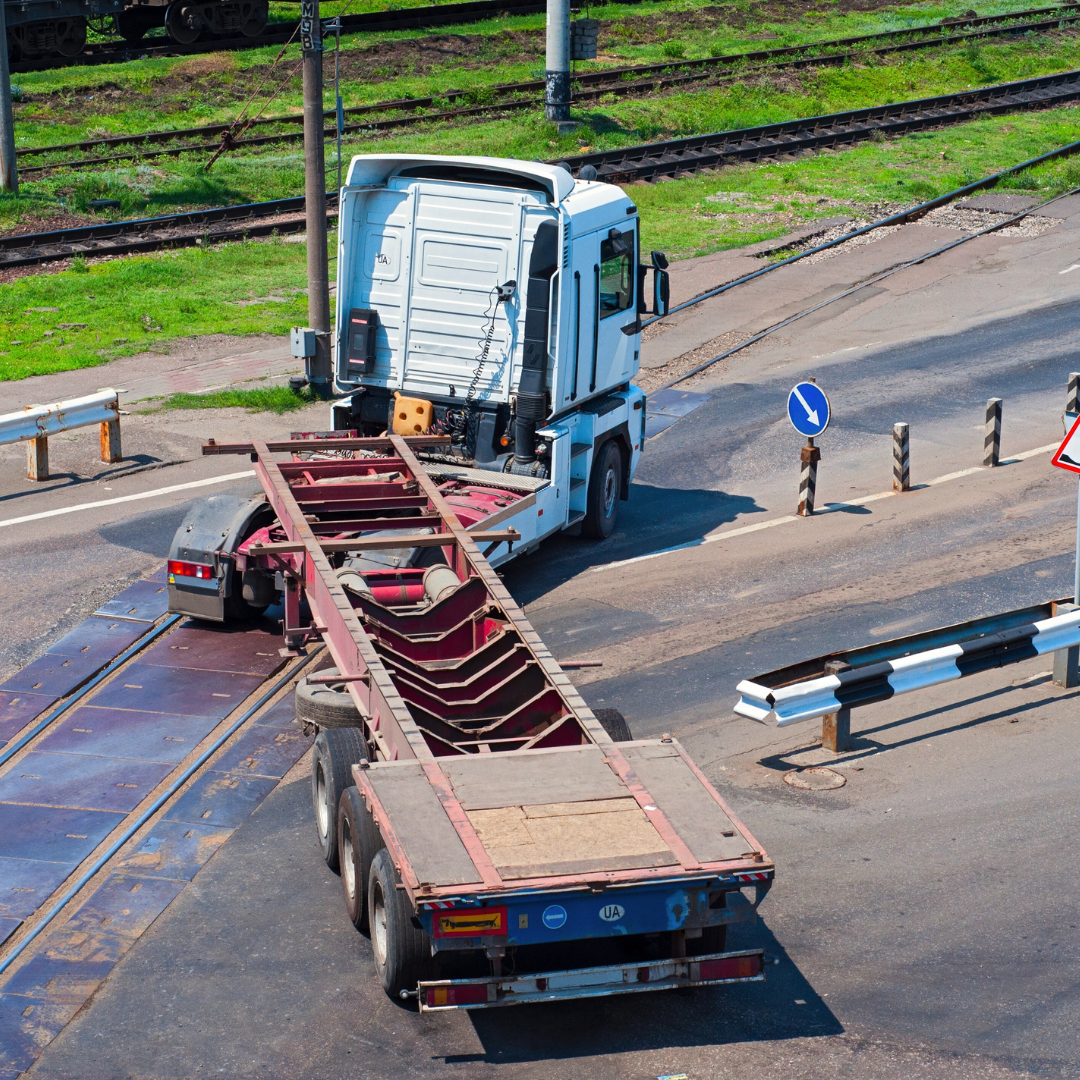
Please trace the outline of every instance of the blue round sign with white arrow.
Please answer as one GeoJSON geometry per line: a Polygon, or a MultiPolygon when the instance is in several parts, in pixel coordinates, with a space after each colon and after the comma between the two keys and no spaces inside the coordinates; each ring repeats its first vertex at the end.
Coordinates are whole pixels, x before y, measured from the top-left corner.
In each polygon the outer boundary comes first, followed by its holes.
{"type": "Polygon", "coordinates": [[[827,396],[815,383],[801,382],[793,388],[789,395],[787,406],[789,419],[797,432],[811,438],[821,435],[830,424],[830,406],[827,396]]]}

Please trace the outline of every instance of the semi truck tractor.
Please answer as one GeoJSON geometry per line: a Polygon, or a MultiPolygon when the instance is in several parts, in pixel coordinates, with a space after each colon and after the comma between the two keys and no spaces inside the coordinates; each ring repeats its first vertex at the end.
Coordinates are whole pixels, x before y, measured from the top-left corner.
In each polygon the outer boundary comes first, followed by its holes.
{"type": "Polygon", "coordinates": [[[353,159],[341,206],[338,291],[334,428],[273,442],[207,443],[203,452],[251,456],[262,490],[255,498],[215,496],[193,507],[176,533],[169,559],[170,608],[218,622],[268,612],[280,621],[286,655],[321,658],[295,687],[296,719],[316,735],[311,755],[315,834],[327,866],[340,871],[346,916],[370,937],[376,973],[390,997],[433,1011],[762,980],[761,949],[726,950],[727,927],[752,920],[775,875],[769,857],[672,735],[637,740],[617,710],[590,710],[492,568],[569,525],[597,538],[608,534],[641,452],[645,397],[630,381],[638,366],[640,293],[651,269],[655,308],[667,303],[663,258],[641,268],[636,208],[617,187],[574,179],[561,167],[494,159],[376,156],[353,159]]]}

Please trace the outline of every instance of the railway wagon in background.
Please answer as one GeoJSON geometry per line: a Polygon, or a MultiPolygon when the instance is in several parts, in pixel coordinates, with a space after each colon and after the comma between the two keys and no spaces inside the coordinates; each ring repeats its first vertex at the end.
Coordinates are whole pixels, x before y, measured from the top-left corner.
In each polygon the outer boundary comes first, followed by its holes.
{"type": "Polygon", "coordinates": [[[169,38],[180,45],[190,45],[202,37],[223,36],[258,37],[267,27],[269,12],[268,0],[204,0],[193,2],[161,0],[10,0],[4,5],[10,61],[79,56],[86,46],[88,28],[107,34],[115,33],[131,43],[139,42],[150,29],[163,26],[169,38]]]}

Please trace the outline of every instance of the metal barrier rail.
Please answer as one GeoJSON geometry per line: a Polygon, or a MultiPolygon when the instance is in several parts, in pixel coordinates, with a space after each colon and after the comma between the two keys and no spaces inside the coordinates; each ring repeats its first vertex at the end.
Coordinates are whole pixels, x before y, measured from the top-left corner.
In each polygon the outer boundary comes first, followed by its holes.
{"type": "Polygon", "coordinates": [[[823,745],[835,751],[848,749],[851,709],[1031,658],[1080,647],[1080,611],[1069,601],[1050,602],[842,653],[835,653],[739,682],[737,689],[741,696],[733,712],[762,723],[774,718],[778,727],[818,718],[823,720],[823,745]]]}
{"type": "Polygon", "coordinates": [[[48,437],[72,429],[96,424],[100,425],[100,445],[102,462],[115,463],[122,461],[118,390],[109,387],[87,396],[47,405],[34,405],[17,412],[0,415],[0,445],[23,441],[27,442],[27,475],[30,480],[40,481],[49,479],[48,437]]]}

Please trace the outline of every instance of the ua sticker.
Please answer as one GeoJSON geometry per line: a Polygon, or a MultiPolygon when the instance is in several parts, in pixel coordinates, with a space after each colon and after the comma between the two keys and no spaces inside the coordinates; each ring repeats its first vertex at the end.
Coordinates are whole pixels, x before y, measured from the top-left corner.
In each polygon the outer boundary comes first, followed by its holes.
{"type": "Polygon", "coordinates": [[[567,915],[566,911],[562,906],[556,905],[551,905],[545,909],[542,915],[542,920],[545,926],[549,929],[555,930],[560,928],[567,922],[567,915]]]}
{"type": "Polygon", "coordinates": [[[617,904],[607,904],[600,909],[599,914],[600,919],[606,922],[616,922],[622,919],[625,913],[625,909],[621,906],[617,904]]]}

